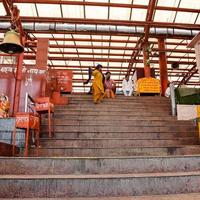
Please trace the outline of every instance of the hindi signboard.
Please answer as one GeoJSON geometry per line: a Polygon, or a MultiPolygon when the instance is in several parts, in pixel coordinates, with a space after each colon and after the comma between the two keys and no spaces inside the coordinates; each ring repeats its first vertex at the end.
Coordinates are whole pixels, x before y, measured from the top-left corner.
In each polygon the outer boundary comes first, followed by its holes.
{"type": "Polygon", "coordinates": [[[142,78],[137,81],[137,91],[139,94],[142,93],[156,93],[160,94],[160,89],[161,91],[160,85],[160,81],[157,79],[149,77],[150,78],[142,78]]]}

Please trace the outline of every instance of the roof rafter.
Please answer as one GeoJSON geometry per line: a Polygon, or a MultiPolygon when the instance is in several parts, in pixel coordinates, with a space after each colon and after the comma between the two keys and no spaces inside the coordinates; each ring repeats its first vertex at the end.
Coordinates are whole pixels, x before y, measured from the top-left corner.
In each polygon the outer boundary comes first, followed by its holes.
{"type": "Polygon", "coordinates": [[[10,16],[11,14],[11,9],[10,9],[13,5],[11,1],[9,0],[2,0],[3,5],[7,14],[7,16],[10,16]]]}
{"type": "Polygon", "coordinates": [[[178,87],[179,87],[184,84],[187,84],[188,82],[194,75],[195,74],[199,71],[198,70],[196,67],[196,63],[184,76],[182,80],[179,82],[178,87]]]}
{"type": "MultiPolygon", "coordinates": [[[[52,1],[46,0],[13,0],[13,3],[29,3],[46,4],[55,4],[72,5],[77,5],[84,6],[82,5],[89,6],[95,6],[112,7],[118,7],[129,8],[146,9],[148,8],[148,6],[139,4],[129,4],[117,3],[113,3],[107,2],[109,3],[103,2],[98,2],[80,1],[70,1],[66,0],[64,1],[50,0],[52,1]]],[[[162,6],[156,6],[155,9],[158,10],[175,11],[185,12],[200,13],[200,11],[199,9],[185,8],[181,8],[162,6]]],[[[0,0],[1,3],[3,1],[1,0],[0,0]]]]}

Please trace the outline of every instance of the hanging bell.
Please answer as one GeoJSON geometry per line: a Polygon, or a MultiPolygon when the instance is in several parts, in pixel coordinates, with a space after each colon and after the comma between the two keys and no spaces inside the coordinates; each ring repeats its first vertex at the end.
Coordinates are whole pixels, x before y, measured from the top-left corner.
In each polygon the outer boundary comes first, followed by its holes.
{"type": "Polygon", "coordinates": [[[22,46],[20,42],[19,33],[18,33],[13,29],[10,30],[5,33],[5,34],[3,42],[0,45],[0,51],[4,52],[5,53],[11,54],[22,53],[24,51],[24,47],[22,46]]]}

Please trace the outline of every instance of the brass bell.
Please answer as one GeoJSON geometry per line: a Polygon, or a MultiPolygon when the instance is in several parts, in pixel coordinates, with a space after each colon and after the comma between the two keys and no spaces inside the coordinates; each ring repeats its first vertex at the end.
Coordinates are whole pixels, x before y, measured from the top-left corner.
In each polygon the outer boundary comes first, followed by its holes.
{"type": "Polygon", "coordinates": [[[3,42],[0,45],[0,51],[2,51],[2,52],[10,54],[21,53],[24,51],[24,47],[22,46],[20,42],[19,33],[18,33],[13,29],[10,30],[5,33],[5,34],[3,42]]]}

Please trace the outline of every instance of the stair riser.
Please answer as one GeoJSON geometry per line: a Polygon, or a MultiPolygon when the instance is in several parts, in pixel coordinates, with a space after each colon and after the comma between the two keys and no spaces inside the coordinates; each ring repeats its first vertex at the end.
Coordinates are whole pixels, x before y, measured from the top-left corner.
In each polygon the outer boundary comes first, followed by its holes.
{"type": "Polygon", "coordinates": [[[4,159],[0,159],[1,164],[0,167],[0,174],[22,174],[29,175],[33,174],[38,175],[46,175],[44,174],[53,175],[80,174],[115,174],[142,173],[165,172],[178,172],[195,171],[200,170],[200,157],[196,157],[164,158],[153,158],[149,157],[149,158],[106,158],[99,158],[93,159],[89,158],[84,159],[56,158],[45,158],[21,159],[10,159],[6,158],[4,159]]]}
{"type": "Polygon", "coordinates": [[[140,116],[133,116],[129,115],[125,116],[112,115],[111,117],[107,115],[101,116],[87,115],[89,116],[79,115],[75,114],[71,115],[55,114],[55,119],[70,120],[74,119],[79,120],[84,120],[88,121],[93,120],[95,119],[96,121],[99,120],[99,121],[104,120],[110,120],[114,121],[116,120],[120,121],[131,120],[143,120],[141,121],[149,120],[153,121],[155,120],[159,120],[163,121],[168,120],[173,122],[176,123],[175,119],[173,117],[169,116],[140,116]]]}
{"type": "MultiPolygon", "coordinates": [[[[129,97],[122,96],[117,94],[115,99],[104,98],[104,100],[108,102],[117,101],[147,101],[145,102],[150,101],[156,100],[154,101],[170,102],[170,99],[169,98],[165,98],[157,96],[141,96],[133,97],[135,96],[129,97]]],[[[92,99],[92,95],[84,96],[86,95],[82,95],[80,96],[72,97],[68,96],[69,100],[74,102],[74,101],[78,100],[76,101],[83,101],[90,100],[92,99]]]]}
{"type": "MultiPolygon", "coordinates": [[[[184,127],[180,126],[168,127],[161,126],[159,127],[155,127],[131,126],[118,126],[120,127],[114,126],[94,126],[90,126],[84,125],[86,126],[55,126],[55,131],[62,132],[139,132],[137,133],[146,132],[178,132],[197,131],[197,128],[193,127],[184,127]]],[[[47,127],[43,126],[42,126],[41,130],[43,131],[47,130],[47,127]]]]}
{"type": "Polygon", "coordinates": [[[188,139],[184,140],[185,139],[179,140],[129,140],[120,139],[118,140],[97,140],[93,139],[95,140],[45,140],[41,141],[41,146],[44,147],[53,147],[62,148],[67,147],[71,148],[75,147],[82,148],[115,148],[120,147],[118,148],[127,147],[138,147],[136,146],[145,147],[155,147],[183,145],[191,145],[198,144],[197,140],[192,139],[188,139]]]}
{"type": "MultiPolygon", "coordinates": [[[[85,109],[100,109],[107,108],[116,109],[120,108],[127,109],[128,106],[128,108],[139,109],[152,109],[152,106],[153,105],[138,103],[126,103],[128,104],[122,103],[114,104],[112,103],[108,104],[107,102],[104,104],[95,104],[87,103],[89,104],[83,103],[85,104],[81,103],[75,104],[72,103],[68,105],[62,106],[55,106],[55,110],[70,109],[74,109],[78,108],[85,109]]],[[[168,104],[158,104],[155,106],[153,106],[156,109],[171,109],[171,106],[168,104]]]]}
{"type": "Polygon", "coordinates": [[[168,111],[162,112],[164,111],[158,112],[153,110],[151,111],[143,111],[145,110],[137,111],[132,110],[122,111],[113,111],[105,110],[107,111],[95,110],[88,111],[74,110],[65,110],[61,111],[57,111],[55,114],[55,116],[64,115],[82,115],[86,116],[90,115],[101,116],[111,116],[115,115],[122,116],[163,116],[170,115],[170,111],[168,111]]]}
{"type": "MultiPolygon", "coordinates": [[[[74,120],[58,119],[56,118],[54,121],[55,125],[75,125],[73,126],[82,125],[111,125],[109,124],[116,125],[123,124],[124,126],[128,125],[139,126],[174,126],[174,125],[178,126],[178,125],[186,127],[189,126],[193,126],[195,125],[190,122],[176,122],[176,125],[174,122],[166,121],[153,121],[147,120],[149,121],[143,120],[145,121],[131,120],[124,120],[123,122],[120,120],[111,121],[99,120],[93,119],[95,120],[74,120]]],[[[46,119],[42,121],[43,126],[48,124],[48,120],[46,119]]]]}
{"type": "Polygon", "coordinates": [[[105,102],[98,104],[94,104],[93,101],[76,101],[74,102],[70,102],[70,104],[62,106],[56,106],[55,108],[61,109],[65,109],[68,107],[74,108],[78,107],[85,108],[106,108],[110,107],[111,108],[115,108],[120,107],[118,108],[124,107],[122,108],[126,109],[129,107],[136,108],[140,108],[140,107],[145,109],[146,108],[153,108],[151,107],[158,108],[166,108],[171,109],[171,107],[170,103],[156,102],[127,102],[125,101],[105,102]]]}
{"type": "Polygon", "coordinates": [[[74,157],[94,157],[107,156],[105,157],[112,156],[157,156],[178,155],[183,155],[200,154],[200,148],[198,147],[192,148],[182,147],[184,148],[174,147],[145,147],[136,147],[134,148],[111,148],[107,149],[97,148],[84,149],[72,148],[62,148],[64,149],[58,148],[60,149],[54,148],[49,149],[47,148],[43,148],[39,149],[39,156],[56,156],[61,157],[65,156],[74,157]]]}
{"type": "Polygon", "coordinates": [[[22,180],[0,180],[0,196],[8,198],[19,197],[35,197],[33,198],[40,197],[84,197],[117,196],[128,196],[143,195],[166,194],[200,192],[199,181],[200,183],[200,176],[184,176],[182,177],[144,177],[136,178],[105,178],[97,179],[99,178],[89,179],[50,179],[22,180]]]}
{"type": "MultiPolygon", "coordinates": [[[[79,104],[81,105],[70,105],[63,107],[55,107],[55,111],[66,110],[99,110],[97,109],[104,110],[112,110],[114,111],[121,110],[119,111],[123,110],[123,111],[127,109],[127,107],[136,110],[152,110],[152,106],[133,105],[113,105],[105,105],[101,104],[95,105],[95,104],[91,106],[92,105],[85,105],[79,104]]],[[[169,110],[172,108],[169,106],[158,106],[154,107],[154,109],[159,111],[160,110],[169,110]]]]}
{"type": "MultiPolygon", "coordinates": [[[[134,98],[117,98],[113,100],[114,99],[108,99],[104,98],[104,102],[107,103],[114,103],[112,102],[120,103],[118,102],[127,103],[125,102],[130,103],[142,103],[147,104],[155,102],[164,103],[162,104],[167,103],[169,104],[170,102],[170,100],[165,100],[157,98],[136,98],[132,97],[134,98]]],[[[93,99],[91,95],[89,98],[82,98],[84,97],[76,98],[69,98],[69,102],[71,103],[84,102],[88,103],[89,102],[93,102],[93,99]]]]}
{"type": "MultiPolygon", "coordinates": [[[[128,101],[129,99],[130,101],[133,100],[137,99],[140,100],[144,99],[142,100],[149,99],[147,100],[153,99],[165,101],[170,101],[170,99],[165,97],[157,96],[135,96],[127,97],[121,94],[117,94],[119,95],[116,95],[116,99],[119,100],[124,100],[128,101]]],[[[67,95],[70,100],[83,99],[91,99],[92,95],[85,95],[79,94],[81,95],[75,94],[75,95],[73,94],[71,95],[67,95]]],[[[105,99],[108,101],[113,101],[113,99],[105,99]]]]}
{"type": "MultiPolygon", "coordinates": [[[[67,139],[86,138],[114,138],[123,138],[142,139],[176,139],[186,137],[197,137],[197,133],[195,131],[194,133],[190,132],[172,133],[141,133],[124,133],[103,133],[105,132],[97,133],[70,133],[60,132],[55,134],[55,138],[60,139],[67,139]]],[[[44,137],[48,137],[48,132],[46,132],[41,134],[43,138],[44,137]]]]}

